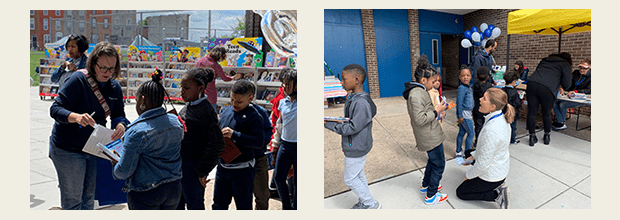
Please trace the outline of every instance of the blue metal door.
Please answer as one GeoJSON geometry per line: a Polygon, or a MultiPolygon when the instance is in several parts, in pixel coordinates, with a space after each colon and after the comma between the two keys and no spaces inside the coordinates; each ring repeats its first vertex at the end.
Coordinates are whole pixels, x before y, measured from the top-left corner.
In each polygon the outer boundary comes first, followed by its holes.
{"type": "MultiPolygon", "coordinates": [[[[428,59],[431,64],[436,70],[440,70],[441,64],[441,34],[437,33],[420,32],[420,55],[426,55],[428,59]]],[[[440,71],[443,80],[443,71],[440,71]]],[[[418,64],[413,64],[416,65],[418,64]]]]}
{"type": "Polygon", "coordinates": [[[380,91],[380,97],[386,97],[401,96],[404,88],[403,83],[411,81],[411,65],[409,37],[408,15],[407,10],[402,10],[373,10],[375,28],[375,32],[377,59],[380,91]]]}
{"type": "MultiPolygon", "coordinates": [[[[361,20],[361,10],[334,10],[326,9],[324,12],[324,60],[334,73],[334,74],[339,76],[343,68],[350,64],[357,64],[366,68],[366,63],[362,25],[361,20]]],[[[365,80],[364,85],[364,91],[369,92],[368,87],[368,80],[365,80]]]]}

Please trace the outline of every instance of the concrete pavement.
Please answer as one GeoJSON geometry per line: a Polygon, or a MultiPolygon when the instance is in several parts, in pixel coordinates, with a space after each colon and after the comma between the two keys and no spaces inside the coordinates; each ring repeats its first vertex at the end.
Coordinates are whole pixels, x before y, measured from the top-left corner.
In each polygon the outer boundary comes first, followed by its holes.
{"type": "MultiPolygon", "coordinates": [[[[60,192],[58,188],[58,183],[56,171],[51,160],[48,156],[49,144],[49,137],[51,133],[54,121],[49,115],[49,110],[53,100],[47,96],[45,100],[41,100],[38,94],[38,87],[29,87],[30,94],[29,98],[30,104],[30,210],[47,210],[54,207],[60,207],[60,192]]],[[[131,103],[125,105],[125,109],[126,117],[131,121],[137,119],[138,115],[135,109],[135,101],[131,99],[131,103]]],[[[205,205],[207,209],[211,209],[213,186],[213,180],[207,184],[205,195],[205,205]]],[[[106,206],[99,206],[95,200],[95,209],[118,210],[127,210],[127,204],[122,204],[106,206]]],[[[281,209],[281,204],[279,200],[270,199],[269,209],[281,209]]],[[[174,105],[178,112],[184,105],[174,105]]],[[[230,209],[235,209],[234,200],[231,205],[230,209]]],[[[109,128],[109,121],[107,126],[109,128]]]]}
{"type": "MultiPolygon", "coordinates": [[[[458,129],[456,125],[455,108],[449,111],[443,126],[447,138],[444,142],[444,151],[446,158],[446,166],[441,183],[444,187],[442,192],[449,195],[448,202],[429,207],[423,203],[424,194],[419,193],[419,187],[421,183],[427,159],[426,153],[415,150],[415,142],[406,109],[405,100],[401,97],[374,99],[378,107],[378,112],[374,119],[373,133],[374,143],[373,149],[368,155],[365,170],[372,194],[382,205],[384,209],[497,209],[496,203],[464,201],[457,198],[455,190],[462,181],[469,166],[458,166],[454,160],[456,136],[458,129]]],[[[525,127],[525,120],[518,120],[517,136],[522,142],[510,146],[510,171],[505,184],[511,189],[511,208],[518,209],[589,209],[591,205],[591,154],[590,129],[575,131],[574,117],[567,121],[568,129],[559,132],[551,131],[551,145],[542,145],[542,131],[538,132],[539,143],[533,147],[527,146],[528,137],[525,127]]],[[[343,184],[343,155],[340,149],[340,136],[326,129],[324,130],[324,209],[347,209],[357,202],[357,197],[343,184]]],[[[330,116],[343,116],[343,104],[324,109],[324,114],[330,116]]],[[[456,90],[444,91],[444,95],[450,100],[456,100],[456,90]]],[[[590,124],[589,117],[581,117],[580,128],[590,124]]]]}

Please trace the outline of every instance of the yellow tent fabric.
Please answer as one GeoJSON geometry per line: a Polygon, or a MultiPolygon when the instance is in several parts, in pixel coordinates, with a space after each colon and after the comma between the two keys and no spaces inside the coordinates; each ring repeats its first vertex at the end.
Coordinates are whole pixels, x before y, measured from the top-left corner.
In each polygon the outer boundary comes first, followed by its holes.
{"type": "Polygon", "coordinates": [[[508,16],[507,29],[507,34],[528,34],[553,35],[591,31],[591,9],[522,9],[516,11],[510,12],[508,16]]]}

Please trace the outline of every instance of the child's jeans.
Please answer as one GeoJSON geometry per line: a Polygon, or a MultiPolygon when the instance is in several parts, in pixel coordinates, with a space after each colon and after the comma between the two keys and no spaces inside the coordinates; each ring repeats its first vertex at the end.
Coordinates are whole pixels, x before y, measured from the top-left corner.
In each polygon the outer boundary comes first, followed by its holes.
{"type": "Polygon", "coordinates": [[[366,155],[362,156],[363,157],[355,158],[345,157],[344,161],[345,165],[344,172],[344,181],[346,185],[350,188],[355,195],[359,197],[359,200],[368,206],[373,206],[375,203],[375,201],[369,190],[368,183],[364,172],[364,168],[366,159],[366,155]]]}
{"type": "Polygon", "coordinates": [[[515,143],[516,139],[517,120],[516,117],[515,119],[511,124],[511,139],[510,143],[515,143]]]}
{"type": "Polygon", "coordinates": [[[427,197],[430,198],[436,194],[438,189],[439,183],[442,177],[444,171],[445,165],[445,159],[443,147],[443,144],[441,144],[429,151],[427,151],[428,159],[429,157],[426,167],[422,184],[423,187],[428,187],[427,192],[427,197]]]}
{"type": "Polygon", "coordinates": [[[465,150],[470,150],[473,142],[474,135],[474,123],[472,119],[464,119],[463,122],[458,125],[459,127],[459,131],[457,136],[456,145],[456,152],[462,152],[462,143],[465,133],[467,133],[467,136],[465,142],[465,150]]]}

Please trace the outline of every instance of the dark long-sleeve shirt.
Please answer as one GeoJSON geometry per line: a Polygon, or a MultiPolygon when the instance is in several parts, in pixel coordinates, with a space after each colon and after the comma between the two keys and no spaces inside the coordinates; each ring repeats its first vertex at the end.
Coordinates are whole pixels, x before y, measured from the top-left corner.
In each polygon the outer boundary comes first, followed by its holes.
{"type": "Polygon", "coordinates": [[[229,127],[234,131],[231,138],[242,154],[229,163],[231,164],[239,163],[249,161],[253,159],[253,150],[257,150],[265,147],[263,135],[264,133],[264,122],[259,115],[259,113],[249,106],[238,112],[235,112],[233,106],[227,106],[220,116],[220,123],[222,128],[229,127]]]}

